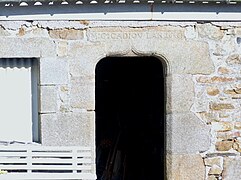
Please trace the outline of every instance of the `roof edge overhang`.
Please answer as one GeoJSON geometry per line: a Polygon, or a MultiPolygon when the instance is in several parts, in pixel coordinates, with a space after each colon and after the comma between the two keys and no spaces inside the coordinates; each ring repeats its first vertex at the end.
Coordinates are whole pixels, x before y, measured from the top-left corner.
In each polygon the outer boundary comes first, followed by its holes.
{"type": "Polygon", "coordinates": [[[222,1],[222,3],[217,3],[218,1],[209,0],[211,3],[204,3],[204,1],[195,1],[195,3],[189,3],[192,1],[186,1],[182,3],[164,0],[151,2],[153,0],[147,0],[137,3],[133,2],[138,0],[122,2],[123,0],[113,2],[109,0],[73,0],[65,1],[55,0],[51,1],[45,0],[39,0],[35,1],[29,0],[9,0],[5,2],[0,0],[0,20],[97,20],[108,21],[112,20],[119,21],[117,20],[126,21],[167,21],[241,21],[241,3],[231,4],[226,5],[227,1],[222,1]]]}

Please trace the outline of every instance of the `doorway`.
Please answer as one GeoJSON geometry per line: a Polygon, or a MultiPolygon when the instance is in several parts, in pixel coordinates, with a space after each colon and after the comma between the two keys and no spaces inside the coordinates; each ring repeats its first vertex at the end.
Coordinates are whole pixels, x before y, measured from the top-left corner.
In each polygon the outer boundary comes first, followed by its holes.
{"type": "Polygon", "coordinates": [[[108,57],[100,60],[96,67],[96,158],[96,164],[97,180],[160,180],[165,179],[165,114],[165,86],[164,67],[161,61],[154,57],[108,57]]]}

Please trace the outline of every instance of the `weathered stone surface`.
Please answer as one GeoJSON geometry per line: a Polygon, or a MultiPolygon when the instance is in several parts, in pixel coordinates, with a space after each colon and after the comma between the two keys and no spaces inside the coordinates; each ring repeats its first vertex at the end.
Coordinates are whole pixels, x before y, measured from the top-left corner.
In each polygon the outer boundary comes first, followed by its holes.
{"type": "Polygon", "coordinates": [[[228,69],[229,68],[223,67],[219,67],[218,69],[218,73],[221,74],[228,74],[232,71],[228,69]]]}
{"type": "Polygon", "coordinates": [[[216,176],[212,175],[208,176],[208,179],[206,180],[217,180],[216,176]]]}
{"type": "Polygon", "coordinates": [[[205,178],[205,168],[202,157],[199,155],[195,154],[191,154],[189,155],[169,155],[167,161],[167,179],[174,180],[204,180],[205,178]]]}
{"type": "Polygon", "coordinates": [[[191,109],[191,111],[196,113],[207,112],[209,108],[209,105],[207,100],[205,99],[207,99],[206,95],[202,95],[201,97],[197,98],[195,98],[194,103],[191,109]]]}
{"type": "Polygon", "coordinates": [[[235,158],[230,157],[226,157],[224,160],[224,170],[222,174],[222,179],[227,180],[237,180],[241,179],[241,168],[240,170],[241,164],[241,157],[233,157],[235,158]]]}
{"type": "Polygon", "coordinates": [[[220,111],[218,110],[223,110],[234,109],[235,108],[232,104],[226,103],[211,103],[210,105],[210,109],[213,110],[220,111]]]}
{"type": "Polygon", "coordinates": [[[216,142],[215,146],[217,151],[228,151],[232,148],[233,142],[232,140],[222,140],[224,141],[216,142]]]}
{"type": "Polygon", "coordinates": [[[58,41],[57,50],[57,56],[64,57],[62,56],[67,56],[68,48],[68,42],[64,41],[60,41],[59,43],[58,41]]]}
{"type": "Polygon", "coordinates": [[[216,122],[220,120],[219,119],[216,113],[204,112],[199,112],[201,113],[197,113],[200,115],[201,119],[208,123],[212,122],[216,122]]]}
{"type": "Polygon", "coordinates": [[[95,87],[94,78],[92,77],[73,77],[71,80],[72,88],[71,86],[70,95],[70,104],[72,108],[84,109],[93,110],[95,109],[95,87]]]}
{"type": "Polygon", "coordinates": [[[185,29],[185,37],[188,39],[194,39],[198,37],[198,34],[194,26],[187,26],[185,29]]]}
{"type": "Polygon", "coordinates": [[[210,144],[210,130],[209,126],[200,121],[194,114],[190,113],[186,113],[182,114],[176,114],[168,115],[167,118],[167,152],[178,153],[196,153],[201,151],[205,151],[209,148],[210,144]]]}
{"type": "Polygon", "coordinates": [[[47,85],[54,84],[68,84],[69,82],[69,74],[68,61],[66,61],[66,59],[48,58],[41,58],[40,61],[40,83],[43,85],[49,84],[47,85]]]}
{"type": "Polygon", "coordinates": [[[40,112],[43,113],[56,112],[57,108],[57,93],[56,89],[57,90],[55,86],[41,86],[40,91],[40,112]]]}
{"type": "Polygon", "coordinates": [[[208,44],[204,42],[190,40],[186,41],[184,37],[184,29],[176,28],[172,27],[168,28],[161,27],[156,29],[148,28],[144,29],[122,28],[97,28],[91,29],[87,31],[87,36],[90,41],[95,42],[101,42],[106,48],[106,54],[124,54],[131,49],[135,54],[140,55],[163,55],[171,66],[173,73],[203,74],[209,74],[214,72],[214,67],[213,63],[210,58],[208,53],[209,49],[208,44]],[[126,46],[120,46],[120,42],[122,44],[126,44],[126,46]],[[115,47],[121,47],[119,50],[115,47]],[[183,49],[185,49],[185,53],[183,53],[183,49]]]}
{"type": "Polygon", "coordinates": [[[241,122],[235,122],[234,127],[236,129],[241,130],[241,122]]]}
{"type": "Polygon", "coordinates": [[[217,139],[222,140],[235,139],[233,138],[240,137],[241,133],[240,135],[240,132],[236,131],[232,132],[234,131],[229,131],[225,132],[217,132],[217,136],[216,134],[217,139]]]}
{"type": "Polygon", "coordinates": [[[95,42],[100,41],[120,41],[125,40],[134,42],[137,40],[149,40],[156,39],[161,40],[180,39],[184,39],[184,29],[180,27],[168,26],[160,26],[155,28],[151,27],[146,27],[145,29],[141,28],[130,28],[118,27],[98,28],[91,28],[87,30],[87,34],[88,40],[95,42]]]}
{"type": "Polygon", "coordinates": [[[188,41],[170,41],[158,42],[157,46],[156,47],[158,54],[162,54],[167,60],[170,65],[171,65],[171,69],[172,73],[195,74],[210,74],[215,71],[214,70],[214,66],[208,54],[209,48],[207,43],[190,40],[188,41]],[[185,49],[185,53],[183,53],[184,48],[185,49]],[[169,50],[172,49],[172,51],[169,50]]]}
{"type": "Polygon", "coordinates": [[[211,167],[211,168],[209,172],[207,173],[210,175],[220,175],[222,172],[222,168],[219,166],[215,164],[211,167]]]}
{"type": "Polygon", "coordinates": [[[207,87],[207,94],[211,96],[215,96],[219,94],[220,91],[219,90],[217,87],[207,87]]]}
{"type": "Polygon", "coordinates": [[[237,88],[228,89],[224,90],[224,93],[227,94],[236,95],[237,94],[241,94],[241,88],[237,87],[237,88]]]}
{"type": "Polygon", "coordinates": [[[31,23],[34,25],[38,25],[36,26],[41,27],[47,29],[66,29],[64,28],[73,29],[85,29],[87,24],[86,23],[88,22],[83,23],[83,21],[63,21],[59,20],[57,21],[53,21],[49,20],[51,21],[35,21],[31,23]]]}
{"type": "Polygon", "coordinates": [[[206,24],[197,24],[197,26],[196,27],[200,36],[201,37],[208,38],[216,40],[218,40],[222,39],[224,35],[224,31],[219,28],[221,27],[217,27],[209,23],[204,23],[206,24]]]}
{"type": "Polygon", "coordinates": [[[0,56],[9,58],[10,57],[25,57],[23,58],[32,57],[47,57],[45,56],[51,57],[55,57],[56,55],[56,46],[53,41],[50,40],[45,38],[1,38],[0,41],[1,46],[0,51],[0,56]]]}
{"type": "Polygon", "coordinates": [[[227,59],[227,61],[226,59],[227,64],[232,65],[241,65],[241,56],[238,54],[232,54],[234,55],[230,55],[227,59]]]}
{"type": "Polygon", "coordinates": [[[223,158],[224,157],[213,157],[211,158],[206,158],[205,157],[204,162],[206,166],[211,166],[216,165],[220,167],[222,166],[223,158]]]}
{"type": "Polygon", "coordinates": [[[0,25],[0,36],[9,36],[11,34],[9,32],[2,27],[0,25]]]}
{"type": "Polygon", "coordinates": [[[186,112],[190,111],[190,109],[193,103],[194,97],[194,83],[192,80],[192,76],[190,75],[181,75],[175,74],[170,77],[167,78],[167,86],[168,90],[167,103],[167,111],[170,112],[186,112]]]}
{"type": "Polygon", "coordinates": [[[80,113],[75,112],[77,113],[70,113],[48,114],[42,114],[41,117],[41,125],[42,145],[57,146],[74,146],[78,145],[83,146],[92,146],[94,142],[95,137],[94,136],[95,131],[94,126],[94,112],[78,112],[80,113]]]}
{"type": "Polygon", "coordinates": [[[19,28],[18,36],[24,36],[26,32],[25,33],[25,29],[26,28],[23,27],[19,28]]]}
{"type": "Polygon", "coordinates": [[[72,42],[70,43],[69,44],[69,48],[68,52],[70,67],[70,72],[71,76],[75,77],[84,76],[93,76],[95,75],[95,71],[96,65],[102,58],[106,57],[105,50],[105,48],[103,44],[97,43],[96,44],[90,43],[85,44],[77,42],[72,42]]]}
{"type": "Polygon", "coordinates": [[[233,123],[231,122],[213,122],[212,125],[212,127],[215,131],[220,132],[224,132],[232,130],[234,127],[233,123]]]}
{"type": "Polygon", "coordinates": [[[209,78],[211,77],[201,76],[200,77],[196,77],[198,78],[196,79],[198,83],[219,83],[230,82],[235,81],[235,78],[229,77],[220,77],[216,76],[209,78]]]}
{"type": "Polygon", "coordinates": [[[51,38],[55,39],[59,39],[74,40],[78,40],[83,39],[84,35],[83,30],[67,29],[56,29],[58,30],[54,29],[56,30],[49,30],[49,34],[51,38]]]}

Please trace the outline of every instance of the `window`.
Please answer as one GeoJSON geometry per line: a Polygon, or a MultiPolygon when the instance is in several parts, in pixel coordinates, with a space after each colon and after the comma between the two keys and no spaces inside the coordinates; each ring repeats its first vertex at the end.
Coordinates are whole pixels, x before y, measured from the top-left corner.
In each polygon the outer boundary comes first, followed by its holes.
{"type": "Polygon", "coordinates": [[[37,59],[31,58],[2,58],[0,61],[0,141],[9,141],[38,142],[39,140],[38,110],[38,64],[37,59]]]}

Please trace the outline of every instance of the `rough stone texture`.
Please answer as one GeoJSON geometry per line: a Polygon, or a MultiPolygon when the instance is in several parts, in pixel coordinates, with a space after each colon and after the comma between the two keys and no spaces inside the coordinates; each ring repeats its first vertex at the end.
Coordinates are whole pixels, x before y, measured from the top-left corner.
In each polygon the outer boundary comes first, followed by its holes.
{"type": "Polygon", "coordinates": [[[167,179],[174,180],[204,180],[205,174],[205,169],[202,157],[200,155],[194,154],[190,154],[188,155],[167,155],[167,171],[170,172],[168,175],[167,179]]]}
{"type": "Polygon", "coordinates": [[[88,43],[84,44],[79,42],[73,42],[69,43],[69,48],[68,52],[70,67],[70,72],[71,76],[75,77],[84,76],[94,76],[95,74],[95,69],[96,65],[102,58],[106,57],[105,51],[105,47],[102,44],[98,43],[92,44],[94,43],[88,43]]]}
{"type": "Polygon", "coordinates": [[[211,166],[216,165],[220,167],[221,167],[223,159],[222,157],[214,157],[212,158],[206,158],[205,157],[204,162],[206,166],[211,166]]]}
{"type": "Polygon", "coordinates": [[[228,89],[224,90],[224,93],[233,95],[240,94],[241,94],[241,88],[239,87],[234,87],[236,88],[228,89]]]}
{"type": "Polygon", "coordinates": [[[52,57],[56,56],[56,47],[53,41],[50,40],[45,38],[3,38],[3,36],[0,40],[1,47],[0,50],[0,56],[9,58],[10,57],[36,57],[52,57]]]}
{"type": "Polygon", "coordinates": [[[230,70],[225,67],[219,67],[218,69],[218,73],[223,74],[229,74],[230,72],[230,70]]]}
{"type": "Polygon", "coordinates": [[[208,173],[210,175],[220,175],[222,172],[222,168],[220,166],[214,165],[213,165],[208,173]]]}
{"type": "Polygon", "coordinates": [[[71,86],[70,95],[70,104],[72,108],[84,109],[93,110],[95,109],[95,89],[94,78],[92,77],[73,77],[71,80],[72,88],[71,86]]]}
{"type": "Polygon", "coordinates": [[[68,84],[69,82],[69,73],[68,62],[66,59],[48,58],[41,58],[40,61],[40,83],[43,85],[50,84],[68,84]]]}
{"type": "Polygon", "coordinates": [[[184,37],[184,30],[177,28],[173,27],[165,28],[161,27],[161,28],[152,29],[152,28],[143,29],[121,28],[94,28],[87,31],[87,35],[88,39],[92,42],[102,42],[106,47],[108,53],[110,48],[112,53],[115,52],[122,52],[123,54],[127,53],[129,44],[129,50],[132,50],[135,54],[140,55],[151,55],[149,54],[163,55],[168,61],[171,66],[171,71],[174,73],[202,74],[209,74],[214,72],[214,68],[213,63],[210,58],[208,51],[208,44],[204,42],[190,40],[186,41],[184,37]],[[127,45],[125,47],[119,45],[123,43],[127,45]],[[185,49],[185,53],[183,53],[183,49],[185,49]],[[119,47],[124,47],[120,49],[118,49],[119,47]]]}
{"type": "Polygon", "coordinates": [[[58,41],[57,52],[57,56],[64,57],[62,56],[67,56],[68,48],[68,42],[64,41],[60,41],[59,43],[58,41]]]}
{"type": "Polygon", "coordinates": [[[201,37],[208,38],[216,40],[219,40],[223,38],[224,34],[225,33],[221,30],[219,29],[221,28],[212,25],[212,24],[207,23],[205,24],[198,24],[197,27],[198,32],[201,37]]]}
{"type": "MultiPolygon", "coordinates": [[[[40,88],[42,88],[40,96],[41,134],[44,145],[75,145],[90,146],[95,150],[94,123],[94,110],[95,106],[94,87],[95,68],[99,61],[106,56],[155,56],[163,62],[166,69],[167,76],[165,85],[167,101],[167,125],[166,130],[167,152],[172,154],[167,156],[167,172],[168,180],[220,179],[223,164],[219,156],[227,158],[224,168],[223,179],[240,179],[240,172],[234,172],[240,165],[239,160],[229,156],[240,156],[241,148],[240,102],[241,96],[240,73],[241,46],[240,41],[240,23],[235,22],[222,22],[200,23],[196,22],[126,21],[30,21],[0,21],[0,41],[1,45],[0,52],[1,57],[40,58],[40,88]],[[200,155],[204,158],[204,162],[200,155]]],[[[92,155],[94,163],[95,153],[93,149],[92,155]]]]}
{"type": "Polygon", "coordinates": [[[0,26],[0,36],[9,36],[11,34],[9,32],[4,29],[4,28],[0,26]]]}
{"type": "Polygon", "coordinates": [[[210,103],[210,109],[212,110],[216,110],[216,111],[220,110],[233,109],[234,109],[234,106],[232,104],[224,103],[218,103],[220,104],[216,103],[212,103],[211,105],[210,103]]]}
{"type": "Polygon", "coordinates": [[[223,179],[226,180],[236,180],[241,179],[241,168],[240,170],[241,164],[241,157],[237,157],[231,158],[232,157],[227,157],[225,158],[224,159],[224,170],[222,176],[223,179]]]}
{"type": "Polygon", "coordinates": [[[167,138],[167,147],[166,147],[168,152],[177,153],[196,153],[202,151],[207,151],[210,146],[210,136],[209,132],[210,130],[209,126],[208,126],[199,120],[194,114],[190,113],[186,113],[180,114],[181,113],[177,114],[167,115],[167,138]]]}
{"type": "Polygon", "coordinates": [[[54,86],[41,86],[40,89],[40,112],[43,113],[56,112],[57,108],[57,94],[56,87],[54,86]]]}
{"type": "Polygon", "coordinates": [[[241,130],[241,122],[235,122],[234,127],[236,129],[241,130]]]}
{"type": "Polygon", "coordinates": [[[207,180],[217,180],[216,176],[212,175],[210,177],[209,175],[207,180]]]}
{"type": "Polygon", "coordinates": [[[76,40],[83,39],[84,35],[83,31],[82,30],[68,29],[62,29],[60,30],[50,30],[49,33],[50,37],[54,39],[59,39],[72,40],[76,40]]]}
{"type": "Polygon", "coordinates": [[[167,89],[169,96],[166,98],[168,98],[167,103],[167,111],[176,112],[186,112],[190,111],[190,109],[193,103],[194,97],[194,83],[191,75],[181,75],[175,74],[173,75],[167,79],[167,89]]]}
{"type": "Polygon", "coordinates": [[[207,77],[201,76],[197,78],[197,82],[200,83],[222,83],[233,82],[237,79],[230,77],[220,77],[216,76],[209,78],[211,77],[207,77]]]}
{"type": "Polygon", "coordinates": [[[224,141],[217,142],[215,146],[217,151],[228,151],[232,148],[233,144],[233,141],[228,140],[224,140],[224,141]]]}
{"type": "Polygon", "coordinates": [[[228,63],[226,64],[235,65],[241,65],[241,58],[239,54],[233,54],[229,56],[226,61],[228,63]]]}
{"type": "Polygon", "coordinates": [[[234,127],[233,123],[231,122],[220,122],[216,123],[218,122],[213,122],[212,125],[212,127],[215,131],[220,132],[224,132],[232,130],[234,127]]]}
{"type": "Polygon", "coordinates": [[[208,87],[207,90],[207,94],[211,96],[215,96],[219,94],[220,91],[219,90],[217,87],[208,87]]]}
{"type": "Polygon", "coordinates": [[[78,113],[69,113],[47,114],[42,114],[41,117],[41,127],[42,143],[43,145],[56,146],[74,146],[78,145],[85,146],[91,146],[94,141],[94,134],[95,130],[94,129],[94,112],[82,112],[78,113]]]}

